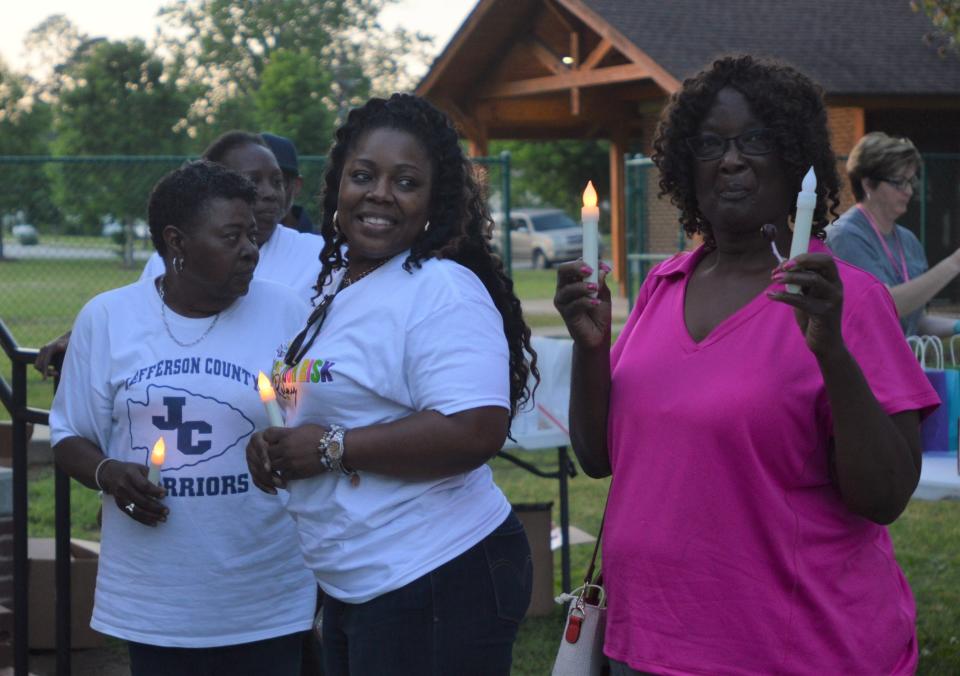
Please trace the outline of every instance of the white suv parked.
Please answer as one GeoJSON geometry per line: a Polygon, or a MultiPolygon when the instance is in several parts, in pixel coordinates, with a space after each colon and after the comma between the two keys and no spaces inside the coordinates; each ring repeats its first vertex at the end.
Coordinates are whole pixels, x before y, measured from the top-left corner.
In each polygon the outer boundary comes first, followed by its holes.
{"type": "MultiPolygon", "coordinates": [[[[517,208],[510,211],[511,224],[510,233],[511,257],[513,262],[529,260],[534,268],[547,268],[555,263],[576,259],[582,255],[582,228],[561,209],[551,208],[517,208]]],[[[497,254],[502,256],[503,242],[503,214],[495,211],[492,215],[494,222],[493,238],[491,244],[497,254]]]]}

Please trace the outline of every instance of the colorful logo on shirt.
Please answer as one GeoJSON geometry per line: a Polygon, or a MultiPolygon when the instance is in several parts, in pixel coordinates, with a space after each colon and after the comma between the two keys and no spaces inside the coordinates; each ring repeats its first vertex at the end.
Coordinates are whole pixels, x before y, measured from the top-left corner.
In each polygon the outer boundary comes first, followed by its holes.
{"type": "Polygon", "coordinates": [[[127,400],[128,418],[132,450],[143,454],[145,464],[154,443],[162,436],[166,444],[166,456],[163,466],[163,471],[174,471],[213,460],[238,447],[255,429],[254,423],[241,411],[229,403],[210,396],[175,387],[151,384],[146,387],[146,401],[139,401],[132,398],[127,400]]]}
{"type": "Polygon", "coordinates": [[[305,359],[292,367],[287,367],[283,359],[286,352],[285,345],[282,350],[277,351],[278,358],[274,360],[271,375],[272,384],[280,399],[296,404],[298,393],[298,389],[301,383],[323,384],[335,382],[332,369],[335,364],[333,360],[315,359],[305,359]]]}

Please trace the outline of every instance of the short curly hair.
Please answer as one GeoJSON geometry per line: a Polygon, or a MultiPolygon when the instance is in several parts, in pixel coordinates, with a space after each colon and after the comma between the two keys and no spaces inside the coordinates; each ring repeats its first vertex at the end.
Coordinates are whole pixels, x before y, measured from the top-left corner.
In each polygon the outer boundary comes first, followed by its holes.
{"type": "Polygon", "coordinates": [[[160,257],[165,256],[167,247],[162,234],[163,228],[170,224],[185,230],[193,229],[211,201],[218,198],[242,200],[252,206],[256,200],[255,186],[245,177],[218,164],[204,160],[187,163],[163,176],[153,188],[148,201],[148,222],[152,241],[160,257]]]}
{"type": "Polygon", "coordinates": [[[857,201],[862,201],[866,195],[861,182],[865,178],[875,182],[894,177],[899,173],[911,168],[919,170],[922,165],[922,158],[916,147],[909,139],[890,136],[882,132],[871,132],[861,138],[850,153],[846,165],[848,178],[857,201]]]}
{"type": "Polygon", "coordinates": [[[316,288],[318,293],[333,277],[333,272],[347,264],[341,253],[346,240],[335,224],[341,178],[347,155],[364,134],[377,129],[396,129],[410,134],[420,142],[432,162],[432,186],[428,217],[431,227],[418,235],[403,266],[410,273],[428,258],[446,258],[457,262],[473,271],[484,285],[501,315],[510,354],[510,384],[511,418],[532,395],[527,381],[530,374],[539,382],[535,353],[530,345],[531,331],[523,319],[520,303],[513,290],[513,282],[504,270],[502,261],[492,253],[489,241],[492,221],[472,164],[463,151],[457,131],[447,116],[424,99],[410,94],[394,94],[388,99],[374,98],[350,112],[345,123],[337,129],[324,176],[321,229],[325,244],[321,254],[322,266],[316,288]]]}
{"type": "MultiPolygon", "coordinates": [[[[803,177],[812,165],[817,177],[817,202],[813,219],[813,235],[823,240],[824,229],[837,215],[840,185],[835,156],[832,152],[822,89],[802,73],[780,62],[743,55],[719,58],[710,66],[684,82],[663,111],[655,134],[653,160],[660,172],[660,196],[669,195],[672,203],[680,209],[680,223],[689,237],[701,233],[706,245],[715,246],[711,225],[699,210],[695,185],[695,159],[685,140],[699,133],[701,124],[709,113],[720,90],[728,86],[742,94],[753,112],[774,135],[779,156],[787,173],[787,180],[799,192],[803,177]]],[[[796,205],[790,204],[790,215],[794,215],[796,205]]]]}

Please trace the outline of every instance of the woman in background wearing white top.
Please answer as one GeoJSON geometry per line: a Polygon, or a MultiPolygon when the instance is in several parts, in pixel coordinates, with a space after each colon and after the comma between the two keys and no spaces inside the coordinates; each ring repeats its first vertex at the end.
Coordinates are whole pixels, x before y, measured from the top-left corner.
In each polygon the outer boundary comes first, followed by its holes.
{"type": "MultiPolygon", "coordinates": [[[[279,224],[286,204],[283,174],[274,155],[260,135],[242,131],[230,131],[221,135],[204,150],[202,159],[221,165],[246,177],[256,188],[256,202],[252,205],[257,226],[256,243],[259,250],[259,261],[254,273],[255,278],[287,286],[297,293],[305,302],[310,303],[315,293],[316,270],[323,241],[319,236],[300,232],[279,224]]],[[[34,367],[45,376],[58,374],[54,363],[57,356],[66,351],[70,337],[69,331],[40,348],[34,367]]],[[[154,252],[147,261],[141,274],[140,280],[157,278],[165,273],[165,262],[158,252],[154,252]]]]}
{"type": "MultiPolygon", "coordinates": [[[[283,218],[286,201],[283,173],[272,151],[259,134],[236,130],[224,133],[212,142],[203,152],[202,159],[219,164],[244,176],[254,184],[257,190],[257,200],[253,207],[257,225],[256,243],[261,253],[254,277],[289,287],[309,303],[315,293],[316,269],[323,244],[322,238],[313,234],[302,233],[278,223],[283,218]]],[[[145,265],[142,278],[155,277],[164,273],[163,260],[155,253],[145,265]]]]}
{"type": "Polygon", "coordinates": [[[295,527],[278,496],[267,495],[252,486],[243,451],[250,433],[267,426],[267,417],[256,390],[256,372],[270,366],[266,351],[300,325],[309,308],[291,291],[279,285],[252,279],[257,258],[254,186],[247,179],[216,164],[196,161],[166,175],[154,188],[148,208],[151,237],[165,264],[165,274],[97,295],[78,314],[50,418],[55,460],[70,476],[112,498],[104,501],[101,551],[91,627],[101,632],[128,641],[133,676],[224,676],[299,675],[302,633],[311,627],[316,585],[299,552],[295,527]],[[146,463],[152,447],[162,437],[167,449],[159,487],[148,481],[146,463]]]}
{"type": "Polygon", "coordinates": [[[255,483],[268,492],[287,486],[306,561],[326,594],[322,618],[325,674],[357,676],[449,674],[509,675],[513,641],[529,602],[532,567],[525,533],[485,463],[501,448],[516,408],[529,397],[526,377],[536,368],[519,302],[499,260],[492,256],[487,238],[491,222],[471,166],[447,117],[420,98],[397,94],[388,100],[374,99],[352,112],[337,133],[325,177],[322,230],[325,243],[318,286],[330,289],[274,368],[274,379],[288,406],[287,428],[271,428],[252,437],[246,452],[255,483]]]}

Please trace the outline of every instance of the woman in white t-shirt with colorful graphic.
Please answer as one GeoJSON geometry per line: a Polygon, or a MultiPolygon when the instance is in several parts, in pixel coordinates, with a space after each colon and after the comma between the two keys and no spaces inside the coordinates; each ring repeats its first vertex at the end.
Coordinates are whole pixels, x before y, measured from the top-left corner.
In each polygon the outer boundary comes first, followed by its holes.
{"type": "Polygon", "coordinates": [[[56,461],[71,477],[104,493],[101,552],[91,626],[98,631],[128,641],[133,676],[300,674],[302,632],[311,628],[316,586],[299,550],[296,529],[279,496],[267,495],[253,487],[243,454],[249,435],[269,424],[255,386],[258,369],[269,369],[271,347],[297,329],[310,309],[288,288],[252,278],[258,258],[254,212],[255,188],[245,177],[209,162],[194,162],[170,173],[155,186],[148,206],[152,239],[165,264],[165,274],[97,295],[78,314],[49,420],[56,461]],[[147,457],[160,438],[167,447],[158,486],[148,480],[147,457]]]}
{"type": "Polygon", "coordinates": [[[535,369],[529,335],[510,281],[487,244],[490,220],[472,168],[448,119],[423,99],[396,94],[388,100],[374,99],[351,113],[336,135],[325,179],[322,232],[325,243],[318,287],[328,288],[303,330],[280,352],[273,371],[280,398],[287,404],[287,428],[271,428],[252,437],[246,453],[254,482],[269,493],[286,486],[305,558],[325,593],[322,628],[326,673],[355,675],[509,674],[513,641],[531,595],[531,559],[524,531],[485,463],[501,448],[516,408],[529,397],[527,377],[535,369]]]}

